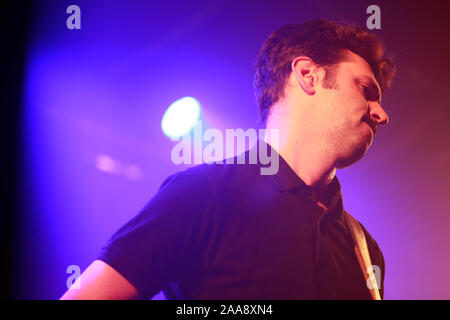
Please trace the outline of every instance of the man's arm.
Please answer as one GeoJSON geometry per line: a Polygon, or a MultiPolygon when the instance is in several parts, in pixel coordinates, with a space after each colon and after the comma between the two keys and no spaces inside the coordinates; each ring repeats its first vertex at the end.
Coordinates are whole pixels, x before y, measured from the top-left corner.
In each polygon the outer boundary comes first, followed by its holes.
{"type": "Polygon", "coordinates": [[[132,284],[113,268],[101,260],[95,260],[80,276],[67,292],[59,299],[64,300],[116,300],[139,299],[139,294],[137,289],[132,284]],[[77,284],[79,284],[79,289],[77,289],[77,284]]]}
{"type": "Polygon", "coordinates": [[[119,229],[108,241],[103,247],[97,258],[81,275],[74,284],[60,299],[97,299],[101,300],[112,299],[149,299],[166,287],[170,281],[182,275],[186,263],[193,263],[206,244],[202,239],[206,236],[199,226],[209,222],[215,198],[211,193],[212,187],[209,178],[203,174],[184,172],[173,175],[166,179],[156,194],[139,213],[119,229]],[[76,288],[79,283],[80,290],[76,288]]]}

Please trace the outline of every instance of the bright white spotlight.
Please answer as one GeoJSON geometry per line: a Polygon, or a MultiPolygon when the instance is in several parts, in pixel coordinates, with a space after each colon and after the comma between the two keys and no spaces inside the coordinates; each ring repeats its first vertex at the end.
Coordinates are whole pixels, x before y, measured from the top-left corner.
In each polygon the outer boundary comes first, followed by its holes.
{"type": "Polygon", "coordinates": [[[182,136],[189,132],[198,120],[200,113],[200,104],[195,98],[191,97],[184,97],[174,102],[169,106],[162,119],[161,126],[163,131],[165,135],[171,138],[177,138],[182,136]]]}

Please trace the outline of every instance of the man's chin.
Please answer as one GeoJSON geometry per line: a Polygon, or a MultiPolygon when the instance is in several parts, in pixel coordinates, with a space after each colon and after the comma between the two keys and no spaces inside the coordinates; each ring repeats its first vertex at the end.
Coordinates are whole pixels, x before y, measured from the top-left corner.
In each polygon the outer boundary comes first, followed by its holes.
{"type": "Polygon", "coordinates": [[[336,166],[337,169],[340,169],[345,168],[355,163],[364,157],[364,156],[367,152],[370,146],[371,142],[370,140],[370,143],[365,145],[361,146],[354,151],[349,156],[343,157],[337,161],[336,166]]]}

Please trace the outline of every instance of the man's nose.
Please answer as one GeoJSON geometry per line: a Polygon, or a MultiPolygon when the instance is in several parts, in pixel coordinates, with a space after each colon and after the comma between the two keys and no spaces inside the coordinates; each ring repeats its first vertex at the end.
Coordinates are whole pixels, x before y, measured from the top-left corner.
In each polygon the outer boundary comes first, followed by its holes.
{"type": "Polygon", "coordinates": [[[381,125],[386,124],[389,122],[389,118],[387,114],[379,102],[371,101],[369,104],[370,111],[370,115],[372,119],[377,125],[381,125]]]}

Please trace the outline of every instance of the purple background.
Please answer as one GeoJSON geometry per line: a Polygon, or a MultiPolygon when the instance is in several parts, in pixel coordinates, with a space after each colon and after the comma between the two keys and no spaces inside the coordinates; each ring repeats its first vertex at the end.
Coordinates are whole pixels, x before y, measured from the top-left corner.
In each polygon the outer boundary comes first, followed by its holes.
{"type": "Polygon", "coordinates": [[[378,242],[386,259],[385,299],[450,299],[450,232],[450,211],[449,90],[448,1],[429,1],[416,4],[412,1],[158,1],[77,1],[39,1],[35,9],[26,65],[22,140],[25,164],[23,169],[20,224],[16,234],[16,247],[18,255],[16,297],[31,299],[57,299],[66,291],[66,267],[77,264],[83,270],[90,264],[111,234],[140,210],[150,199],[166,176],[186,167],[172,165],[170,154],[173,143],[161,132],[161,118],[169,104],[183,96],[194,96],[202,105],[203,119],[209,126],[219,128],[257,128],[257,110],[252,87],[253,64],[260,47],[270,32],[283,25],[318,18],[338,19],[365,26],[367,5],[377,4],[381,7],[382,29],[375,32],[383,38],[398,67],[398,73],[391,88],[383,97],[383,104],[390,117],[390,124],[379,130],[373,146],[365,158],[350,168],[338,171],[343,190],[345,208],[364,224],[378,242]],[[66,9],[71,3],[81,7],[81,30],[67,30],[66,25],[66,9]],[[97,169],[98,155],[106,155],[117,162],[112,174],[97,169]]]}

